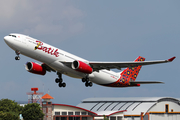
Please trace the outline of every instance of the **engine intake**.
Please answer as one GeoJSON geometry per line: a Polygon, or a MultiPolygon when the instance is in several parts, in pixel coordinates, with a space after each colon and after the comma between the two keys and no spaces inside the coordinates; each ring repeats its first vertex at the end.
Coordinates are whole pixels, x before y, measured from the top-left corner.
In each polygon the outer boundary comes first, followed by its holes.
{"type": "Polygon", "coordinates": [[[36,63],[32,62],[27,62],[25,66],[25,69],[29,72],[40,75],[45,75],[46,74],[46,70],[45,69],[44,70],[42,66],[36,63]]]}
{"type": "Polygon", "coordinates": [[[75,60],[72,64],[72,69],[75,69],[76,70],[84,73],[91,74],[93,70],[89,65],[81,61],[79,61],[75,60]]]}

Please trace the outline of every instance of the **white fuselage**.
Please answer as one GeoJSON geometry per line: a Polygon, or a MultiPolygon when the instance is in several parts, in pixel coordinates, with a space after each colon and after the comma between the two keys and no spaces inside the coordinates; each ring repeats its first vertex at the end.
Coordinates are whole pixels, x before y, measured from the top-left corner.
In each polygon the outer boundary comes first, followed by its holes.
{"type": "MultiPolygon", "coordinates": [[[[4,39],[7,45],[13,49],[13,50],[17,51],[26,56],[34,59],[46,64],[47,65],[58,72],[75,78],[82,78],[86,77],[86,74],[75,70],[70,67],[62,63],[65,62],[72,62],[76,60],[78,60],[88,64],[90,62],[89,61],[69,53],[50,45],[36,39],[20,34],[11,34],[15,36],[5,36],[4,39]],[[41,43],[40,48],[36,50],[34,50],[35,46],[40,42],[41,43]]],[[[94,83],[102,85],[110,84],[116,82],[120,77],[120,73],[116,73],[112,71],[105,70],[101,70],[98,72],[93,72],[90,74],[89,75],[89,80],[94,83]]]]}

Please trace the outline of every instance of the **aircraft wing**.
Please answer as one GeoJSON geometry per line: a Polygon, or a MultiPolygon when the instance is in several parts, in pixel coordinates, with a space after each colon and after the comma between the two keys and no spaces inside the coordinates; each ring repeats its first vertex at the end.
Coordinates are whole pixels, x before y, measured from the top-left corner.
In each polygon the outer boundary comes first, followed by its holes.
{"type": "Polygon", "coordinates": [[[102,69],[108,69],[106,70],[114,69],[114,68],[122,70],[120,69],[122,68],[131,67],[135,67],[139,65],[143,66],[144,65],[148,65],[157,64],[171,62],[177,57],[172,57],[172,58],[165,60],[149,61],[137,61],[133,62],[135,61],[131,62],[92,62],[94,61],[90,62],[89,63],[91,67],[92,67],[94,71],[98,71],[102,69]]]}

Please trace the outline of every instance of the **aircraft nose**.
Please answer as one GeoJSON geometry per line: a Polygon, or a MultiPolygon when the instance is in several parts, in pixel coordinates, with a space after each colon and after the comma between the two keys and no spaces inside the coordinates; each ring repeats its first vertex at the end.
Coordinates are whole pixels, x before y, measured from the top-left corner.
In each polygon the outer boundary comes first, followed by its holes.
{"type": "Polygon", "coordinates": [[[11,38],[9,36],[5,36],[4,39],[4,40],[6,44],[10,44],[11,42],[11,38]]]}
{"type": "Polygon", "coordinates": [[[7,36],[5,36],[4,39],[4,41],[7,41],[7,36]]]}
{"type": "Polygon", "coordinates": [[[4,39],[5,42],[8,42],[8,37],[10,36],[5,36],[4,39]]]}

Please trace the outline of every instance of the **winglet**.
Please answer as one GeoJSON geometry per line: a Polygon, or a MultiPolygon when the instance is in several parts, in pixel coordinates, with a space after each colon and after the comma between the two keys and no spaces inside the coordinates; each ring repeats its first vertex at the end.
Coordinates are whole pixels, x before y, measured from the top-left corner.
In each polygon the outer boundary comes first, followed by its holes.
{"type": "Polygon", "coordinates": [[[175,56],[169,59],[167,60],[170,62],[172,62],[176,57],[175,56]]]}

